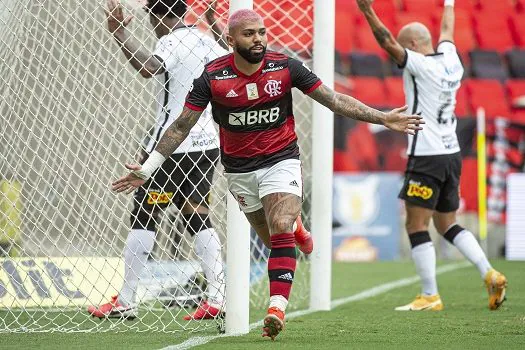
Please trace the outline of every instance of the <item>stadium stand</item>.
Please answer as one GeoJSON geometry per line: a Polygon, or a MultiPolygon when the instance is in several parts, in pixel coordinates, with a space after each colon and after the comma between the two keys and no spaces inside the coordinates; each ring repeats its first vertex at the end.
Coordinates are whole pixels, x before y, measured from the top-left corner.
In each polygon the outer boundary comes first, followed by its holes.
{"type": "Polygon", "coordinates": [[[494,79],[504,81],[508,76],[507,70],[503,63],[502,57],[500,55],[497,51],[481,50],[473,50],[469,52],[471,69],[471,73],[473,77],[484,79],[494,79]]]}
{"type": "Polygon", "coordinates": [[[525,50],[512,50],[507,53],[507,58],[509,66],[510,75],[514,78],[525,79],[525,50]]]}
{"type": "Polygon", "coordinates": [[[487,118],[491,118],[499,116],[503,116],[507,117],[510,115],[510,111],[503,86],[499,81],[487,79],[470,79],[464,84],[470,101],[470,108],[475,113],[479,107],[484,107],[487,118]]]}
{"type": "MultiPolygon", "coordinates": [[[[513,123],[525,125],[525,108],[518,107],[516,103],[525,93],[525,0],[462,0],[455,3],[456,25],[455,42],[465,67],[465,77],[457,96],[456,115],[458,119],[458,129],[466,138],[463,167],[465,175],[461,185],[465,194],[474,193],[477,185],[475,181],[477,168],[472,137],[467,137],[475,132],[475,117],[478,106],[485,108],[489,129],[493,128],[492,118],[503,116],[513,123]]],[[[390,109],[404,104],[404,93],[402,87],[401,70],[393,63],[379,46],[356,5],[355,0],[336,0],[336,43],[338,72],[349,78],[336,84],[337,88],[377,108],[390,109]]],[[[336,138],[342,140],[334,157],[334,171],[385,170],[395,171],[400,163],[402,172],[405,159],[398,157],[402,150],[397,150],[374,157],[370,154],[360,155],[350,149],[354,142],[366,142],[360,149],[370,147],[377,152],[383,152],[379,140],[386,137],[382,134],[373,134],[369,130],[357,129],[359,123],[335,127],[336,138]]],[[[443,4],[443,0],[376,0],[373,6],[393,35],[397,36],[397,32],[403,25],[413,21],[421,22],[428,26],[437,45],[443,4]]],[[[465,199],[467,210],[478,206],[474,197],[465,199]]]]}
{"type": "Polygon", "coordinates": [[[357,76],[369,76],[374,77],[383,78],[384,74],[383,69],[383,65],[382,61],[380,57],[374,54],[366,53],[354,52],[350,54],[350,71],[352,75],[357,76]]]}

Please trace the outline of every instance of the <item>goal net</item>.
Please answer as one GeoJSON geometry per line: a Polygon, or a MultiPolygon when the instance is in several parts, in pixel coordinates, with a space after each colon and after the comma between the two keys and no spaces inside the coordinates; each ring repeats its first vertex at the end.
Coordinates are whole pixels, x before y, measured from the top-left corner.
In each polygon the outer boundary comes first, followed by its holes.
{"type": "MultiPolygon", "coordinates": [[[[124,277],[123,251],[130,228],[130,217],[134,199],[131,195],[115,195],[109,188],[111,182],[125,173],[124,162],[136,162],[156,120],[154,79],[145,79],[131,67],[108,31],[102,1],[74,0],[0,0],[0,112],[1,118],[0,151],[0,332],[41,331],[75,332],[128,330],[169,332],[215,328],[216,322],[182,321],[205,297],[207,281],[191,235],[184,231],[179,210],[172,204],[158,217],[155,246],[140,277],[136,298],[139,308],[136,320],[102,321],[89,317],[87,306],[105,303],[120,290],[124,277]]],[[[256,0],[253,7],[264,15],[269,34],[269,48],[297,56],[309,64],[312,58],[313,0],[294,1],[256,0]]],[[[294,93],[296,122],[303,159],[305,199],[302,216],[306,226],[310,227],[311,160],[311,102],[299,93],[294,93]]],[[[254,233],[245,233],[251,236],[251,318],[262,317],[269,299],[266,267],[268,251],[254,233]]],[[[225,261],[226,209],[226,185],[219,167],[215,169],[209,202],[211,223],[219,234],[225,261]]],[[[151,53],[157,40],[147,14],[140,8],[140,0],[122,0],[125,12],[135,15],[127,29],[151,53]]],[[[291,297],[290,309],[308,308],[309,292],[309,267],[306,257],[301,256],[291,297]]],[[[212,35],[203,15],[209,1],[194,0],[185,19],[212,35]]],[[[223,28],[229,5],[226,0],[217,2],[215,17],[223,28]]],[[[170,202],[169,193],[148,198],[156,203],[170,202]]]]}

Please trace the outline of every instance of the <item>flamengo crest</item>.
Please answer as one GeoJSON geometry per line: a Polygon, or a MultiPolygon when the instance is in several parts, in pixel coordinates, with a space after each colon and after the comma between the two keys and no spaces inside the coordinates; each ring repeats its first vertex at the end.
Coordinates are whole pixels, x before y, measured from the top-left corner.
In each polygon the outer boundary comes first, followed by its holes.
{"type": "Polygon", "coordinates": [[[264,88],[264,91],[272,97],[279,95],[282,93],[281,88],[281,81],[272,80],[268,80],[264,88]]]}

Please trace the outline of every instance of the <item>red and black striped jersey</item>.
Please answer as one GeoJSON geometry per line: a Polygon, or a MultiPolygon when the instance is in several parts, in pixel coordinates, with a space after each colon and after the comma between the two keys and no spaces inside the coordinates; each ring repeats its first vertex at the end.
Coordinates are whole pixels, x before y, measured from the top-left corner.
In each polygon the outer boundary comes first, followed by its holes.
{"type": "Polygon", "coordinates": [[[187,96],[185,106],[196,111],[204,110],[211,102],[213,118],[220,128],[220,138],[221,158],[226,172],[248,172],[273,165],[285,159],[298,159],[299,155],[293,110],[291,90],[294,86],[307,95],[322,84],[319,78],[303,63],[286,55],[270,51],[267,51],[259,70],[250,76],[245,75],[235,67],[232,54],[221,57],[208,63],[200,77],[194,80],[193,86],[187,96]]]}

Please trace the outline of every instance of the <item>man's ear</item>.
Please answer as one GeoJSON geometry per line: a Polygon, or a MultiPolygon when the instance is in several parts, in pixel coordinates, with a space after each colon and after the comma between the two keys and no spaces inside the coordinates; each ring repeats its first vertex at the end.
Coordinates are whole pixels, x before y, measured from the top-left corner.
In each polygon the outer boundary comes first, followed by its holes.
{"type": "Polygon", "coordinates": [[[226,36],[227,42],[230,47],[233,47],[234,45],[234,41],[232,36],[228,34],[226,36]]]}

